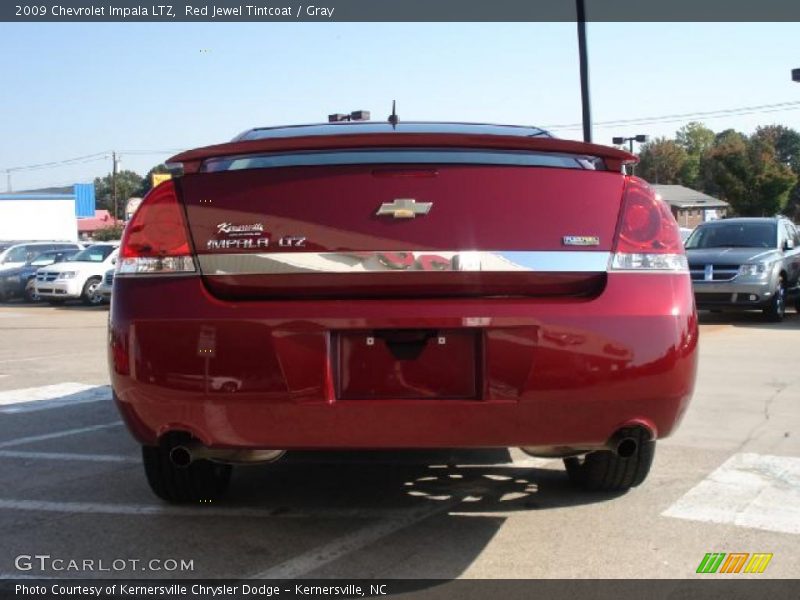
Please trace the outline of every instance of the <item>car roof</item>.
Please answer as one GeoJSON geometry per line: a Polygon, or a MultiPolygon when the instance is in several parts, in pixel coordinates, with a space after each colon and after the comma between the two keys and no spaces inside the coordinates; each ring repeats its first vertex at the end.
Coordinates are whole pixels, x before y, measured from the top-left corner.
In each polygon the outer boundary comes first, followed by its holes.
{"type": "Polygon", "coordinates": [[[401,122],[394,125],[388,122],[368,121],[340,122],[252,128],[235,137],[232,141],[242,141],[275,138],[282,138],[352,134],[393,133],[464,134],[533,137],[553,137],[550,133],[540,127],[528,126],[460,122],[429,122],[417,121],[401,122]]]}

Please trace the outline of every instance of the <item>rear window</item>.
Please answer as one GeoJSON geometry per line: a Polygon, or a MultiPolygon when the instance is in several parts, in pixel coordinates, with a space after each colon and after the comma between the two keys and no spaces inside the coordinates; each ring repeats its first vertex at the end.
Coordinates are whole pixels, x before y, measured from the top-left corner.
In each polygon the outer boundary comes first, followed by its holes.
{"type": "Polygon", "coordinates": [[[304,166],[366,165],[411,164],[462,164],[546,167],[578,169],[604,170],[603,162],[594,157],[523,151],[503,151],[436,149],[371,149],[369,150],[340,150],[333,152],[301,152],[248,155],[209,159],[204,162],[201,171],[210,172],[304,166]]]}

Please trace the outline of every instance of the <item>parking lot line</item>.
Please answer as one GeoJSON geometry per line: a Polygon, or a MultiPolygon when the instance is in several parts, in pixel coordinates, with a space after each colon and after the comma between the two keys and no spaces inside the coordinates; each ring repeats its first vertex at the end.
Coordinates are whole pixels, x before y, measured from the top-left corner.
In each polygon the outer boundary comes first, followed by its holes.
{"type": "MultiPolygon", "coordinates": [[[[129,504],[19,499],[0,499],[0,510],[11,510],[76,514],[95,514],[133,516],[150,516],[154,515],[175,516],[301,519],[340,519],[373,520],[380,519],[385,523],[408,523],[404,527],[411,524],[408,515],[416,515],[418,511],[409,511],[405,509],[389,508],[385,509],[337,508],[288,509],[284,506],[274,507],[242,507],[230,506],[212,507],[207,504],[199,504],[195,506],[178,506],[163,504],[129,504]]],[[[448,507],[442,507],[441,502],[436,505],[436,511],[430,512],[426,506],[425,514],[441,511],[448,507]]],[[[420,520],[426,516],[419,516],[414,518],[413,522],[420,520]]]]}
{"type": "Polygon", "coordinates": [[[86,433],[105,429],[122,425],[122,421],[116,421],[114,422],[67,430],[52,433],[33,436],[29,436],[0,442],[0,448],[4,448],[31,443],[86,433]]]}
{"type": "Polygon", "coordinates": [[[303,577],[316,570],[347,555],[364,548],[387,536],[416,524],[438,513],[445,512],[460,502],[461,498],[444,501],[431,502],[430,505],[406,511],[396,518],[383,520],[361,528],[353,532],[340,537],[327,544],[315,548],[277,565],[248,576],[252,579],[295,579],[303,577]]]}
{"type": "MultiPolygon", "coordinates": [[[[7,358],[0,358],[0,364],[35,361],[54,359],[63,359],[63,354],[51,354],[49,355],[42,355],[27,357],[5,359],[7,358]]],[[[70,357],[89,355],[95,353],[89,352],[70,352],[70,357]]]]}
{"type": "Polygon", "coordinates": [[[765,530],[785,533],[800,534],[800,458],[743,453],[734,455],[661,514],[664,516],[765,530]]]}
{"type": "Polygon", "coordinates": [[[95,462],[128,463],[137,464],[141,463],[141,459],[137,457],[129,456],[105,454],[87,454],[48,452],[4,450],[0,450],[0,458],[14,458],[29,459],[52,460],[79,461],[95,462]]]}
{"type": "Polygon", "coordinates": [[[69,382],[58,384],[12,390],[0,392],[0,413],[8,414],[21,413],[107,400],[111,398],[110,386],[100,386],[69,382]]]}

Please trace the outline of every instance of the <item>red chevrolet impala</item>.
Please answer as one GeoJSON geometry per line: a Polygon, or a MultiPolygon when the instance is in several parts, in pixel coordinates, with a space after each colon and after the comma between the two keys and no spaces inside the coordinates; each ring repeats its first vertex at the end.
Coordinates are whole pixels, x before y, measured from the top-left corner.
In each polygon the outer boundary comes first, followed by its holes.
{"type": "Polygon", "coordinates": [[[132,434],[142,444],[145,472],[155,494],[171,502],[186,502],[218,496],[227,488],[232,464],[276,460],[287,450],[494,447],[518,446],[533,456],[564,457],[569,478],[589,490],[623,490],[642,483],[650,468],[656,439],[671,434],[686,409],[695,381],[698,331],[690,279],[678,228],[669,210],[646,183],[622,172],[635,157],[614,148],[556,139],[537,128],[470,124],[353,122],[249,130],[231,142],[184,152],[170,161],[182,165],[177,176],[148,193],[124,234],[114,282],[109,339],[109,359],[115,400],[132,434]]]}

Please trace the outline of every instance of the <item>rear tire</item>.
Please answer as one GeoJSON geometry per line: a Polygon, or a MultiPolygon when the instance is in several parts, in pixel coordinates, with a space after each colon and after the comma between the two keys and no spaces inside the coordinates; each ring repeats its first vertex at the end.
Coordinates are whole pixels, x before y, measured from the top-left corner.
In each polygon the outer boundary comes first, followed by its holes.
{"type": "Polygon", "coordinates": [[[157,446],[142,446],[142,454],[144,467],[147,480],[153,492],[161,499],[171,503],[180,504],[207,502],[215,500],[223,496],[229,486],[232,470],[231,466],[204,460],[196,460],[186,467],[177,467],[170,461],[169,452],[175,443],[164,443],[157,446]]]}
{"type": "Polygon", "coordinates": [[[784,319],[786,307],[786,296],[785,283],[782,277],[778,280],[778,285],[769,304],[764,310],[764,315],[767,320],[771,322],[780,322],[784,319]]]}
{"type": "Polygon", "coordinates": [[[622,492],[639,485],[646,479],[653,461],[655,450],[655,441],[651,440],[645,430],[638,428],[623,430],[624,435],[634,438],[637,443],[637,450],[632,456],[624,458],[610,451],[594,451],[582,458],[572,457],[564,459],[567,474],[570,481],[587,491],[600,492],[622,492]]]}
{"type": "Polygon", "coordinates": [[[102,281],[100,277],[91,277],[85,282],[81,295],[81,299],[84,304],[88,306],[96,306],[102,304],[104,300],[102,295],[97,292],[97,288],[100,286],[102,281]]]}

